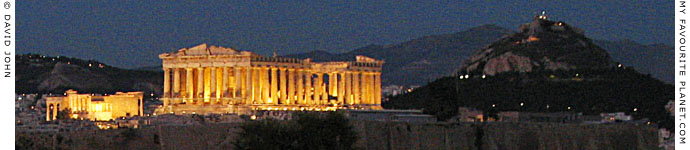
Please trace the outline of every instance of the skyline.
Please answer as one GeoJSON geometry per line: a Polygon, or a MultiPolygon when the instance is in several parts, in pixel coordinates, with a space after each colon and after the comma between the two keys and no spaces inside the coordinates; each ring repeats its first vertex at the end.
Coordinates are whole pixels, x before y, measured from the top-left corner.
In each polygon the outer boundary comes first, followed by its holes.
{"type": "Polygon", "coordinates": [[[661,43],[672,46],[672,13],[673,3],[652,1],[618,2],[603,2],[593,3],[576,1],[568,3],[550,2],[517,2],[513,4],[494,2],[443,2],[423,3],[409,2],[389,3],[381,2],[365,4],[354,2],[341,3],[331,2],[300,4],[257,2],[234,4],[215,2],[147,2],[128,1],[122,2],[24,2],[17,4],[18,9],[25,10],[17,13],[17,49],[18,54],[33,53],[53,56],[57,55],[96,60],[116,67],[129,68],[159,65],[158,54],[203,43],[250,51],[269,56],[274,52],[280,55],[322,50],[337,54],[373,44],[382,45],[398,43],[428,35],[454,33],[485,24],[493,24],[515,31],[520,24],[527,22],[544,9],[551,19],[563,21],[585,30],[589,38],[600,40],[619,40],[628,39],[645,44],[661,43]]]}

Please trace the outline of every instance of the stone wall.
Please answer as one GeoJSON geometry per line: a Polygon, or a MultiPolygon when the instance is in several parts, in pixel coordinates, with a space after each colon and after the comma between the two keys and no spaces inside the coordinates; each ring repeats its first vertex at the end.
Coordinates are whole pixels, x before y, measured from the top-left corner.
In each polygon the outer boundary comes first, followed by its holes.
{"type": "Polygon", "coordinates": [[[584,125],[578,124],[532,123],[501,123],[479,124],[466,123],[454,124],[441,123],[435,124],[415,124],[388,122],[355,122],[354,125],[362,138],[356,144],[359,148],[370,150],[393,149],[440,149],[455,150],[459,149],[466,150],[496,150],[511,149],[522,150],[551,149],[570,150],[593,149],[657,149],[658,141],[657,129],[629,124],[584,125]]]}
{"type": "MultiPolygon", "coordinates": [[[[462,123],[444,123],[424,124],[393,122],[356,121],[352,123],[360,138],[356,145],[357,149],[372,150],[397,149],[427,149],[478,150],[521,149],[529,150],[538,149],[557,149],[568,150],[591,149],[635,149],[639,150],[656,149],[658,142],[656,129],[628,124],[590,125],[538,123],[498,123],[484,124],[462,123]]],[[[104,150],[115,149],[231,149],[235,133],[239,131],[238,124],[206,124],[204,125],[167,126],[150,127],[131,130],[126,129],[88,131],[53,133],[34,133],[18,132],[14,135],[17,139],[30,140],[32,144],[29,149],[100,149],[104,150]]]]}

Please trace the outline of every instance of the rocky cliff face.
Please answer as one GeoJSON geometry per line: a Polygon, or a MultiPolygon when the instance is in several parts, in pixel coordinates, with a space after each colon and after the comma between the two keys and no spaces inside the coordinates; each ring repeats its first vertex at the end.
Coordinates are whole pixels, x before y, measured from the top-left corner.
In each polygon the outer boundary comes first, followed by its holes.
{"type": "Polygon", "coordinates": [[[493,75],[504,72],[529,72],[547,70],[595,69],[596,68],[604,68],[613,66],[613,62],[607,52],[595,44],[585,36],[583,31],[577,28],[571,26],[563,22],[547,20],[545,17],[537,16],[533,22],[521,25],[518,32],[504,37],[493,43],[477,51],[468,59],[463,64],[459,72],[462,74],[478,74],[493,75]]]}

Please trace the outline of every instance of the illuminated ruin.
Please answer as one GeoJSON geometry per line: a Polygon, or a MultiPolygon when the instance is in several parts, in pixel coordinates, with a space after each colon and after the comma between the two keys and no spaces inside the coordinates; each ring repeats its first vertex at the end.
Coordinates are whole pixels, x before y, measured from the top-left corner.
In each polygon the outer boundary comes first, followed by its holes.
{"type": "Polygon", "coordinates": [[[193,114],[232,113],[245,114],[255,110],[312,111],[331,111],[339,109],[381,109],[381,66],[385,62],[364,56],[357,56],[355,61],[313,62],[309,59],[300,59],[280,57],[267,57],[246,51],[240,51],[228,48],[203,44],[190,48],[184,48],[175,52],[159,54],[163,62],[164,78],[164,93],[162,97],[163,105],[156,110],[154,114],[193,114]]]}
{"type": "Polygon", "coordinates": [[[122,117],[143,116],[143,92],[117,92],[116,94],[107,96],[102,96],[90,94],[79,94],[74,90],[69,90],[65,92],[65,96],[53,97],[46,97],[46,121],[49,121],[58,119],[58,111],[69,110],[69,117],[73,119],[83,119],[101,121],[106,121],[122,117]]]}

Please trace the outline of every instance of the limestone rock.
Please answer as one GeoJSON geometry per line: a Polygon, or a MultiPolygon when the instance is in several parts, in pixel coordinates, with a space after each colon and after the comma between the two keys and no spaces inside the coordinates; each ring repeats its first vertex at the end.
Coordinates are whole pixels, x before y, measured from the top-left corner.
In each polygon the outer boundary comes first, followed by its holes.
{"type": "Polygon", "coordinates": [[[596,45],[584,35],[584,31],[570,26],[563,22],[557,21],[557,22],[537,17],[536,16],[533,22],[521,25],[518,32],[504,37],[493,43],[477,51],[465,61],[459,71],[460,74],[471,74],[494,75],[505,72],[529,72],[551,70],[589,69],[610,67],[614,64],[609,55],[605,50],[596,45]]]}

